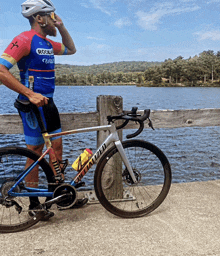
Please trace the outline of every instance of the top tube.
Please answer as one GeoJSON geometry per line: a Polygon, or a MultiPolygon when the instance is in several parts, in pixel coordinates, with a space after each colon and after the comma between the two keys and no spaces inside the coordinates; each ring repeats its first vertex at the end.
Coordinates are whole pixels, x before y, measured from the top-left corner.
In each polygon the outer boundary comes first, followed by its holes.
{"type": "Polygon", "coordinates": [[[114,124],[109,125],[99,126],[83,128],[67,131],[65,131],[53,134],[47,134],[46,133],[45,138],[51,138],[59,136],[67,135],[72,134],[88,132],[98,131],[109,130],[112,134],[116,129],[114,124]]]}

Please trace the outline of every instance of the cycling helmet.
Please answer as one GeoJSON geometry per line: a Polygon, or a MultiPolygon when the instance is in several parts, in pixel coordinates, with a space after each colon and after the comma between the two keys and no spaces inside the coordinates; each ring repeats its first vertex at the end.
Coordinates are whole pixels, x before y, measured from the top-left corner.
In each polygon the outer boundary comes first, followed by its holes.
{"type": "Polygon", "coordinates": [[[21,5],[22,7],[22,15],[27,18],[28,18],[35,14],[40,13],[47,13],[54,12],[55,10],[55,8],[53,4],[50,0],[27,0],[21,5]]]}

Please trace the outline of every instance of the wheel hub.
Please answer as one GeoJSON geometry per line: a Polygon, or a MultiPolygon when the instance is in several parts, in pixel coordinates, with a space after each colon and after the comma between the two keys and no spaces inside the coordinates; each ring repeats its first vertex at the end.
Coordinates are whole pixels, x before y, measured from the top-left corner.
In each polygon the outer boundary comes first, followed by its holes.
{"type": "MultiPolygon", "coordinates": [[[[128,185],[133,185],[134,183],[130,174],[128,170],[127,171],[127,167],[123,172],[122,175],[123,181],[128,185]]],[[[139,182],[141,181],[141,173],[135,169],[133,169],[133,172],[135,177],[138,183],[139,182]]]]}
{"type": "MultiPolygon", "coordinates": [[[[3,182],[1,189],[1,193],[3,198],[7,198],[6,197],[9,199],[15,198],[13,196],[9,196],[8,193],[9,191],[15,183],[15,181],[9,181],[4,183],[3,182]]],[[[20,191],[20,189],[17,185],[13,191],[14,192],[19,193],[20,191]]]]}

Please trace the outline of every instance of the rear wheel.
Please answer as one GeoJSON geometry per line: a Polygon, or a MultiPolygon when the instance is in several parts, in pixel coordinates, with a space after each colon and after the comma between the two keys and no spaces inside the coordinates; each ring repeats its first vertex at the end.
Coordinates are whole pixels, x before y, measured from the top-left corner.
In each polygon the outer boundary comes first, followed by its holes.
{"type": "MultiPolygon", "coordinates": [[[[34,212],[34,215],[30,213],[29,208],[30,201],[29,197],[21,196],[23,197],[18,196],[16,197],[8,196],[8,192],[15,183],[17,178],[21,175],[28,166],[39,158],[39,156],[33,152],[25,148],[11,147],[0,148],[0,232],[5,233],[16,232],[21,231],[30,227],[37,223],[44,215],[44,210],[39,210],[34,212]]],[[[53,172],[46,160],[42,159],[37,166],[38,171],[38,182],[33,183],[33,182],[28,181],[28,177],[13,190],[18,193],[27,191],[26,187],[31,187],[45,189],[52,191],[53,172]]],[[[29,175],[35,176],[37,171],[35,168],[29,175]]]]}
{"type": "Polygon", "coordinates": [[[110,212],[118,216],[127,218],[140,217],[150,213],[160,205],[166,197],[169,191],[171,183],[171,169],[168,160],[162,151],[154,145],[148,142],[140,140],[130,140],[128,141],[122,142],[123,147],[137,181],[138,182],[134,184],[132,179],[125,165],[122,160],[118,150],[115,146],[111,147],[103,156],[100,160],[96,168],[94,182],[96,194],[101,204],[110,212]]]}

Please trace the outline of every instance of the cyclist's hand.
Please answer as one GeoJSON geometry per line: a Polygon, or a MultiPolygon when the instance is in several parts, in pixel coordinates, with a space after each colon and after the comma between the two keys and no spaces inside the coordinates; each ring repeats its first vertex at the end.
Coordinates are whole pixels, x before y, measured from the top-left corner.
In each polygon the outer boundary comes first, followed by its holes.
{"type": "Polygon", "coordinates": [[[63,23],[60,17],[56,14],[55,15],[55,26],[59,28],[59,27],[63,26],[63,23]]]}
{"type": "Polygon", "coordinates": [[[30,102],[34,104],[38,107],[40,107],[44,105],[48,104],[48,98],[38,93],[34,93],[33,95],[29,97],[30,102]]]}

